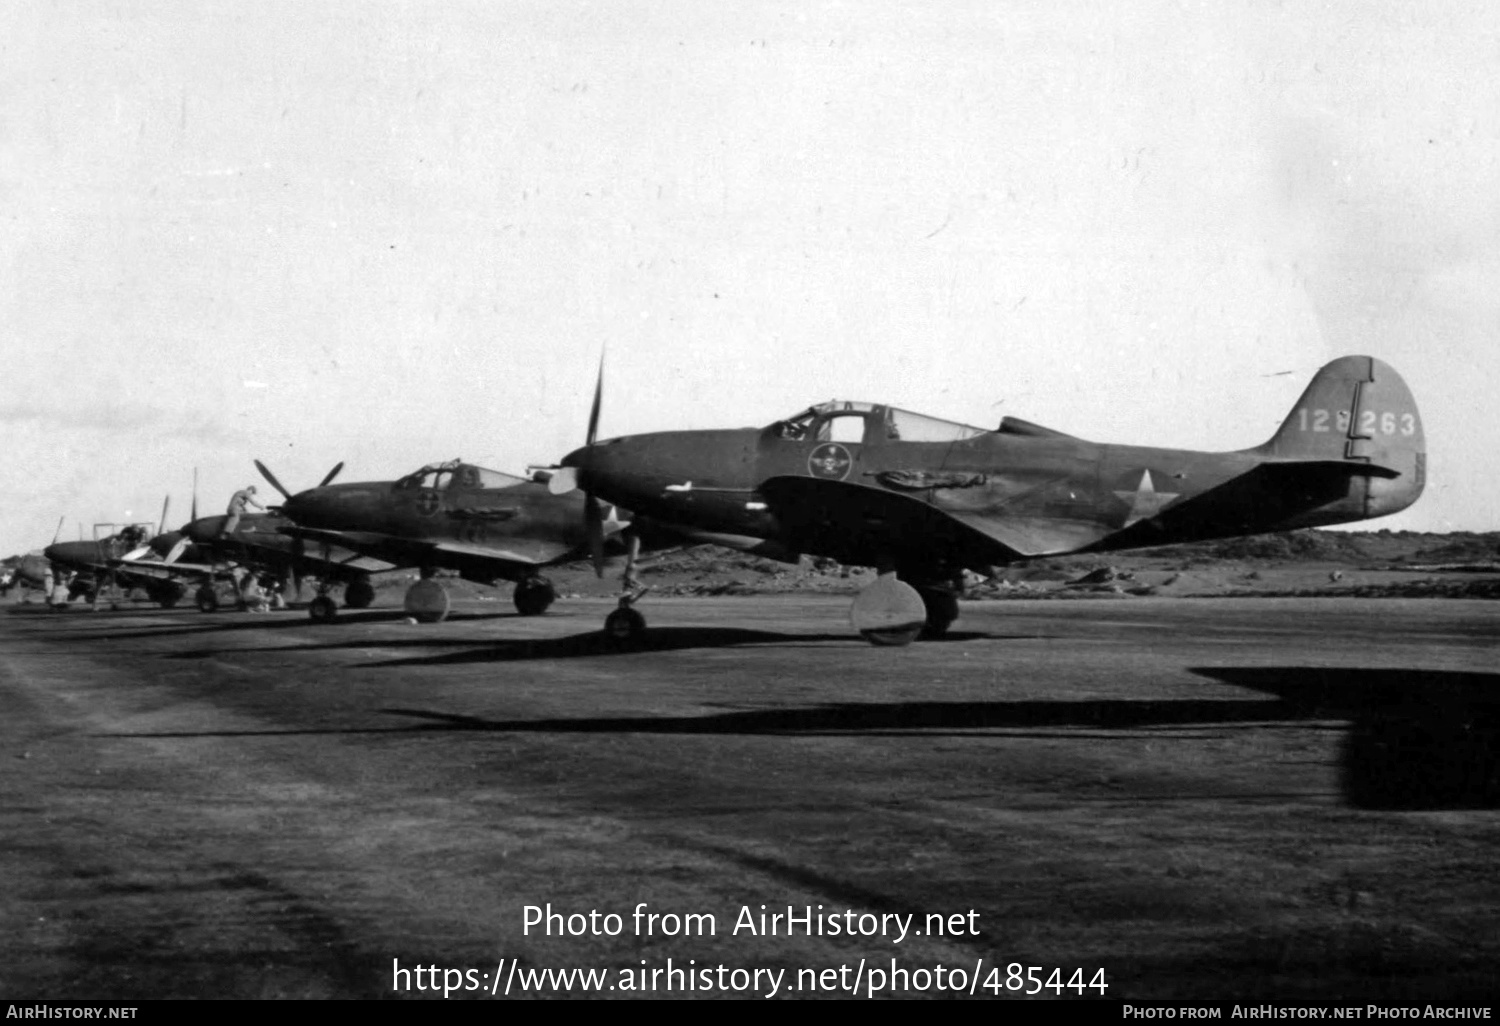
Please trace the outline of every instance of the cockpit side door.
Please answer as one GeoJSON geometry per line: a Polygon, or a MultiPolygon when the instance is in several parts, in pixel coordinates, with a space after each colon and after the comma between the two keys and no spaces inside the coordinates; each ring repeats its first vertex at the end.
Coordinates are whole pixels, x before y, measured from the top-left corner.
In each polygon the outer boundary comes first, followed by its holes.
{"type": "Polygon", "coordinates": [[[881,431],[881,419],[878,411],[834,408],[780,423],[768,430],[761,443],[758,478],[762,480],[776,476],[808,476],[828,480],[859,480],[861,455],[873,432],[881,431]]]}

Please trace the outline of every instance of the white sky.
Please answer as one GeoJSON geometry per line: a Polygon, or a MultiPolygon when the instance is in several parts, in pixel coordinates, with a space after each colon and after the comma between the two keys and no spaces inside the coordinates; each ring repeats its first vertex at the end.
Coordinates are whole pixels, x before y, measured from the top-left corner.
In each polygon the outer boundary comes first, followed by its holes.
{"type": "Polygon", "coordinates": [[[581,442],[601,347],[609,346],[602,433],[764,424],[828,397],[871,400],[985,426],[1010,413],[1095,440],[1210,449],[1245,448],[1270,436],[1317,367],[1337,354],[1370,353],[1395,365],[1416,393],[1428,433],[1430,485],[1413,510],[1372,525],[1431,530],[1495,529],[1500,338],[1500,7],[1470,2],[1197,3],[903,2],[243,2],[70,0],[0,7],[0,444],[0,555],[48,544],[57,524],[155,517],[170,491],[173,527],[185,519],[195,465],[201,512],[217,512],[263,458],[292,489],[309,486],[342,459],[346,480],[383,479],[455,455],[506,471],[554,460],[581,442]]]}

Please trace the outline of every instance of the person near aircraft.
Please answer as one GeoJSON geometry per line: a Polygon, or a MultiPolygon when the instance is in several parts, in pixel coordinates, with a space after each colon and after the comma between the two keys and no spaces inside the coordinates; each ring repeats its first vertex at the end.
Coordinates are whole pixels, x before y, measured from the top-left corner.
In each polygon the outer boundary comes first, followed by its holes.
{"type": "Polygon", "coordinates": [[[227,510],[228,515],[221,534],[225,536],[231,535],[237,527],[242,516],[246,511],[247,506],[254,506],[258,511],[266,508],[255,500],[256,486],[252,484],[234,493],[229,503],[227,510]]]}

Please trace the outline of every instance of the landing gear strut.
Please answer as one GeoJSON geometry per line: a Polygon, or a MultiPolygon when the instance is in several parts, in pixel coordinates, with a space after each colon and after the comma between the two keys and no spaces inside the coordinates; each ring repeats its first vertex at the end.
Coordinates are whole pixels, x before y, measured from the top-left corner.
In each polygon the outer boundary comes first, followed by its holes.
{"type": "Polygon", "coordinates": [[[948,588],[935,586],[924,586],[917,589],[926,610],[926,622],[919,636],[924,640],[932,640],[945,636],[950,626],[959,617],[959,610],[957,596],[954,591],[948,588]]]}

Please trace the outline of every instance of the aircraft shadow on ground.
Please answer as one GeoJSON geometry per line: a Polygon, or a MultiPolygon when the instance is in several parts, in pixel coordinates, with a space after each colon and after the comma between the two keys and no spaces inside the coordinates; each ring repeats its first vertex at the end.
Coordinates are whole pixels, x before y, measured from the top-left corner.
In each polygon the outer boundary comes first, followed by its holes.
{"type": "MultiPolygon", "coordinates": [[[[340,612],[338,619],[331,625],[317,625],[310,623],[305,610],[291,609],[262,614],[252,613],[229,616],[209,614],[216,619],[209,620],[204,614],[192,613],[204,621],[179,626],[163,627],[146,625],[124,630],[73,634],[72,638],[79,640],[120,640],[180,636],[207,635],[224,632],[301,628],[337,631],[340,627],[360,624],[401,623],[409,616],[402,610],[386,609],[340,612]]],[[[459,613],[450,615],[446,622],[485,621],[519,619],[521,614],[513,611],[490,613],[459,613]]],[[[360,643],[347,646],[369,648],[375,643],[367,639],[360,643]]],[[[447,644],[466,643],[469,639],[449,639],[447,644]]]]}
{"type": "MultiPolygon", "coordinates": [[[[1340,767],[1343,796],[1354,807],[1389,810],[1488,809],[1500,806],[1500,674],[1454,671],[1296,667],[1192,668],[1200,676],[1275,696],[1268,698],[1129,700],[840,703],[788,708],[735,710],[699,716],[596,717],[498,720],[427,709],[388,707],[381,714],[420,722],[408,726],[110,735],[132,737],[169,737],[447,733],[452,732],[588,734],[954,737],[1041,737],[1075,741],[1121,739],[1120,731],[1191,727],[1220,732],[1230,728],[1255,730],[1269,723],[1303,724],[1307,729],[1346,730],[1328,720],[1351,720],[1342,744],[1340,767]]],[[[787,636],[748,631],[732,632],[762,640],[782,640],[787,636]]],[[[1191,735],[1175,730],[1164,737],[1186,741],[1191,735]]]]}
{"type": "Polygon", "coordinates": [[[844,642],[863,647],[865,643],[853,634],[790,634],[735,628],[661,628],[650,631],[644,643],[624,648],[600,630],[560,638],[524,639],[498,637],[481,648],[475,648],[472,637],[457,638],[431,633],[400,638],[354,639],[325,643],[226,649],[203,649],[171,654],[166,658],[199,659],[239,653],[309,652],[323,650],[422,649],[462,647],[460,651],[359,663],[360,668],[389,668],[595,657],[613,657],[688,649],[728,647],[739,645],[791,645],[813,643],[844,642]]]}
{"type": "MultiPolygon", "coordinates": [[[[417,725],[373,728],[369,727],[108,735],[114,737],[192,737],[375,734],[438,732],[703,735],[954,737],[1040,737],[1073,740],[1084,738],[1118,739],[1117,731],[1185,727],[1222,728],[1298,718],[1299,710],[1292,704],[1273,699],[1194,699],[1186,700],[1125,700],[835,703],[787,708],[734,710],[699,716],[598,717],[498,720],[428,709],[387,707],[379,710],[384,715],[419,720],[417,725]]],[[[1182,739],[1187,735],[1174,732],[1170,737],[1182,739]]]]}
{"type": "Polygon", "coordinates": [[[1357,807],[1394,810],[1500,808],[1500,674],[1441,670],[1304,667],[1199,667],[1191,672],[1233,685],[1268,692],[1309,716],[1348,719],[1353,723],[1344,740],[1340,765],[1345,795],[1357,807]]]}
{"type": "MultiPolygon", "coordinates": [[[[415,658],[378,661],[362,664],[366,668],[456,665],[460,664],[626,655],[695,649],[721,648],[745,645],[790,645],[841,642],[860,648],[869,647],[863,639],[851,632],[827,633],[785,633],[755,629],[727,627],[652,627],[639,643],[623,646],[600,630],[565,637],[538,639],[508,639],[501,637],[483,648],[415,658]]],[[[956,634],[952,640],[1018,640],[1021,636],[1006,637],[973,633],[956,634]]],[[[352,647],[372,648],[369,641],[352,647]]],[[[381,641],[382,648],[390,643],[381,641]]]]}
{"type": "Polygon", "coordinates": [[[947,731],[970,737],[981,731],[1004,731],[1007,737],[1019,732],[1055,728],[1090,728],[1104,732],[1159,727],[1197,726],[1212,727],[1290,718],[1291,706],[1274,700],[1202,700],[1120,700],[842,703],[786,708],[739,710],[694,717],[622,717],[500,721],[430,710],[387,708],[382,713],[430,720],[431,729],[555,733],[644,733],[702,735],[884,735],[932,737],[947,731]]]}

